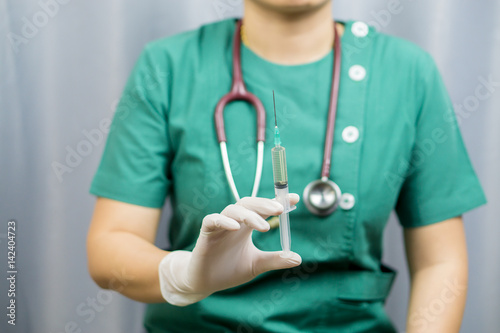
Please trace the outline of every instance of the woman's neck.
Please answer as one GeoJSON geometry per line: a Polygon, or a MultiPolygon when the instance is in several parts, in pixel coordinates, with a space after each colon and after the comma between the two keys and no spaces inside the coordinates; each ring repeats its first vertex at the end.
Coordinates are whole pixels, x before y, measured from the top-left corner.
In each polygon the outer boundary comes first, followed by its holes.
{"type": "Polygon", "coordinates": [[[327,2],[323,5],[308,12],[294,13],[283,13],[266,8],[254,1],[245,1],[243,24],[246,45],[254,52],[268,61],[285,65],[292,65],[308,63],[321,59],[331,51],[334,38],[331,13],[332,9],[331,2],[327,2]]]}

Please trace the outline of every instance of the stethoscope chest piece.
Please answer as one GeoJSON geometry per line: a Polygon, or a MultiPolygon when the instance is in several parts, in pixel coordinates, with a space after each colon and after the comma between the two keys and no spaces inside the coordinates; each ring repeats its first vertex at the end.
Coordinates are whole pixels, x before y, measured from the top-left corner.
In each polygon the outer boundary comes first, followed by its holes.
{"type": "Polygon", "coordinates": [[[312,213],[319,216],[326,216],[332,213],[337,208],[341,195],[341,190],[337,184],[327,178],[322,178],[309,183],[304,190],[303,194],[304,202],[308,210],[312,213]]]}

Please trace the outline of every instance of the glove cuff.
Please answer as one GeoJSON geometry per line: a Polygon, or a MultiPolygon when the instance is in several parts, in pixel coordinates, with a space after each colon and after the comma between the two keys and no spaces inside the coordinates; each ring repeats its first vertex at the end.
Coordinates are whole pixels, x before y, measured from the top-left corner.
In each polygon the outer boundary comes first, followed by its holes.
{"type": "Polygon", "coordinates": [[[159,278],[161,293],[164,299],[170,304],[178,306],[186,306],[198,302],[211,294],[202,294],[190,292],[185,282],[187,277],[187,269],[192,253],[189,251],[180,251],[172,251],[163,258],[159,265],[159,278]]]}

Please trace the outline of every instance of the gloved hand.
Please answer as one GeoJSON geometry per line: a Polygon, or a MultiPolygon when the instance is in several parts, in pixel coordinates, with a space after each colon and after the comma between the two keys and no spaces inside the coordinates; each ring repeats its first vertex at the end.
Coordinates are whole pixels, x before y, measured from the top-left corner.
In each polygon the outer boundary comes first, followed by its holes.
{"type": "MultiPolygon", "coordinates": [[[[250,281],[258,275],[267,271],[294,267],[300,265],[302,258],[297,254],[291,251],[286,257],[282,251],[272,252],[267,252],[257,249],[252,241],[252,233],[254,229],[261,232],[269,231],[269,224],[265,220],[268,216],[279,215],[283,210],[282,205],[272,199],[253,197],[244,197],[235,204],[227,206],[220,214],[207,215],[203,220],[199,237],[193,251],[172,251],[160,262],[159,269],[160,284],[162,295],[166,301],[173,305],[184,306],[197,302],[215,292],[237,286],[250,281]]],[[[299,200],[299,195],[290,193],[290,205],[295,205],[299,200]]]]}

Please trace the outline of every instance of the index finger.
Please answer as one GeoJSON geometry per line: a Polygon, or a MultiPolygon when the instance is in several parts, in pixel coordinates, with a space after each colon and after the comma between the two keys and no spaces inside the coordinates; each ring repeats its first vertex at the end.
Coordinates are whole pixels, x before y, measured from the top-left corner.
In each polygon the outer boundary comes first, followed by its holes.
{"type": "MultiPolygon", "coordinates": [[[[263,198],[259,197],[245,197],[240,199],[236,204],[244,207],[255,212],[261,216],[265,219],[270,216],[275,216],[281,214],[283,211],[283,206],[274,199],[263,198]]],[[[295,205],[299,200],[299,196],[294,193],[290,193],[289,196],[290,201],[290,205],[295,205]]]]}

